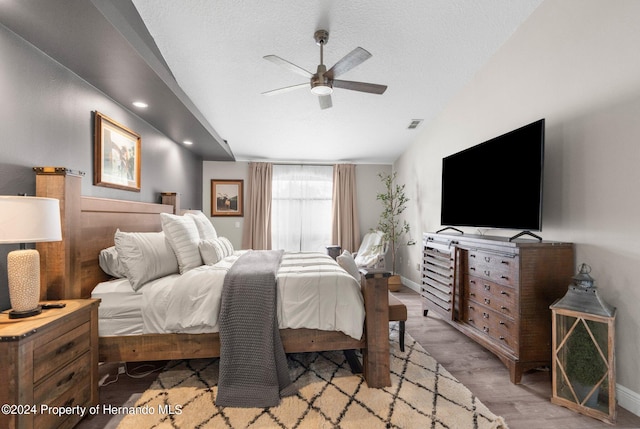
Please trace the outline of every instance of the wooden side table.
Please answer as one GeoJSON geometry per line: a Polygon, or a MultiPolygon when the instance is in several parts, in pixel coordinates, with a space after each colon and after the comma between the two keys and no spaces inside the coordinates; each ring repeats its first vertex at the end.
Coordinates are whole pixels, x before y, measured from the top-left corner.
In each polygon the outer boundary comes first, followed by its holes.
{"type": "Polygon", "coordinates": [[[0,379],[5,384],[0,391],[0,404],[3,408],[0,414],[0,428],[71,428],[77,424],[90,407],[98,405],[98,310],[99,300],[83,299],[58,301],[54,303],[64,303],[66,307],[43,310],[40,315],[24,319],[9,319],[7,312],[0,313],[0,379]]]}

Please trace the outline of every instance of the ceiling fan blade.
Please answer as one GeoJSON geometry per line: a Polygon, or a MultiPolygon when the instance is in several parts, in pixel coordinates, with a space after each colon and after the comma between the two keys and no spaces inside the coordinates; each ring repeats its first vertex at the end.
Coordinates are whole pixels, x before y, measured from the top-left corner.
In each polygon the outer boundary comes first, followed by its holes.
{"type": "Polygon", "coordinates": [[[302,88],[309,88],[309,83],[302,83],[304,84],[299,84],[281,88],[264,92],[263,91],[262,95],[275,95],[283,93],[302,88]]]}
{"type": "Polygon", "coordinates": [[[382,94],[386,91],[387,87],[386,85],[382,85],[362,82],[349,81],[339,80],[333,80],[333,87],[369,93],[378,94],[382,94]]]}
{"type": "Polygon", "coordinates": [[[310,79],[313,75],[312,73],[294,64],[275,55],[267,55],[263,57],[263,58],[275,64],[283,67],[293,72],[303,76],[310,79]]]}
{"type": "Polygon", "coordinates": [[[332,100],[330,95],[325,95],[323,96],[318,96],[318,98],[321,109],[325,109],[333,107],[332,106],[332,100]]]}
{"type": "Polygon", "coordinates": [[[352,51],[341,59],[330,69],[325,74],[331,79],[340,75],[350,70],[363,62],[372,56],[369,52],[359,46],[352,51]]]}

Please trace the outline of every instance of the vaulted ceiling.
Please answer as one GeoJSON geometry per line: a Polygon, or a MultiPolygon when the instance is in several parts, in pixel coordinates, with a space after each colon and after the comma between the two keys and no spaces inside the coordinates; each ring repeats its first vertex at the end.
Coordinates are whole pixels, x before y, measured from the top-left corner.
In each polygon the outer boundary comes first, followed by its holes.
{"type": "Polygon", "coordinates": [[[127,107],[136,99],[147,101],[149,108],[135,112],[176,141],[193,140],[191,149],[207,160],[271,160],[310,162],[346,161],[391,163],[397,158],[428,122],[435,117],[543,0],[402,0],[299,1],[193,0],[5,0],[0,3],[0,21],[127,107]],[[332,95],[333,108],[321,109],[316,96],[306,88],[271,96],[262,95],[264,91],[309,82],[306,78],[262,58],[274,54],[313,73],[320,61],[320,50],[312,35],[320,28],[329,31],[329,39],[324,49],[324,63],[329,68],[357,46],[368,50],[373,56],[339,78],[388,85],[382,96],[336,88],[332,95]],[[417,129],[408,129],[411,120],[425,120],[417,129]],[[109,74],[99,70],[108,65],[109,74]]]}

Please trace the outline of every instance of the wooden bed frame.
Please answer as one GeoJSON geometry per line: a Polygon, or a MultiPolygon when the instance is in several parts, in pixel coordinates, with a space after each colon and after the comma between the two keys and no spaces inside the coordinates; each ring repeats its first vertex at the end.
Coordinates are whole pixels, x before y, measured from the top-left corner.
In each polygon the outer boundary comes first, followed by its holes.
{"type": "MultiPolygon", "coordinates": [[[[60,199],[63,241],[50,243],[37,243],[41,256],[41,300],[89,298],[92,290],[98,283],[110,279],[99,267],[98,256],[100,251],[114,244],[113,238],[116,229],[132,232],[161,231],[160,212],[172,213],[177,209],[171,205],[146,203],[81,196],[81,185],[82,173],[75,173],[65,168],[44,168],[36,168],[36,195],[60,199]]],[[[363,353],[363,366],[365,379],[370,387],[390,386],[388,323],[388,293],[387,284],[388,272],[362,270],[361,283],[366,310],[365,333],[362,339],[356,340],[340,332],[305,329],[283,329],[280,334],[286,353],[360,349],[363,353]]],[[[99,359],[103,362],[121,362],[205,358],[220,356],[219,334],[149,334],[99,337],[99,359]]]]}

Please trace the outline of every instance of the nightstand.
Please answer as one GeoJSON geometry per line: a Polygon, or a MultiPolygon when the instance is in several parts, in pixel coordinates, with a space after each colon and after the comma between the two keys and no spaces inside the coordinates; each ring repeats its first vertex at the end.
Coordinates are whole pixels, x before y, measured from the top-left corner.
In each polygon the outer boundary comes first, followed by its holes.
{"type": "Polygon", "coordinates": [[[0,387],[0,428],[73,428],[83,416],[79,411],[98,404],[98,322],[97,311],[100,300],[83,299],[56,301],[67,305],[63,308],[48,309],[36,316],[24,319],[9,319],[7,312],[0,313],[0,379],[4,385],[0,387]],[[62,410],[69,414],[57,415],[62,410]]]}

